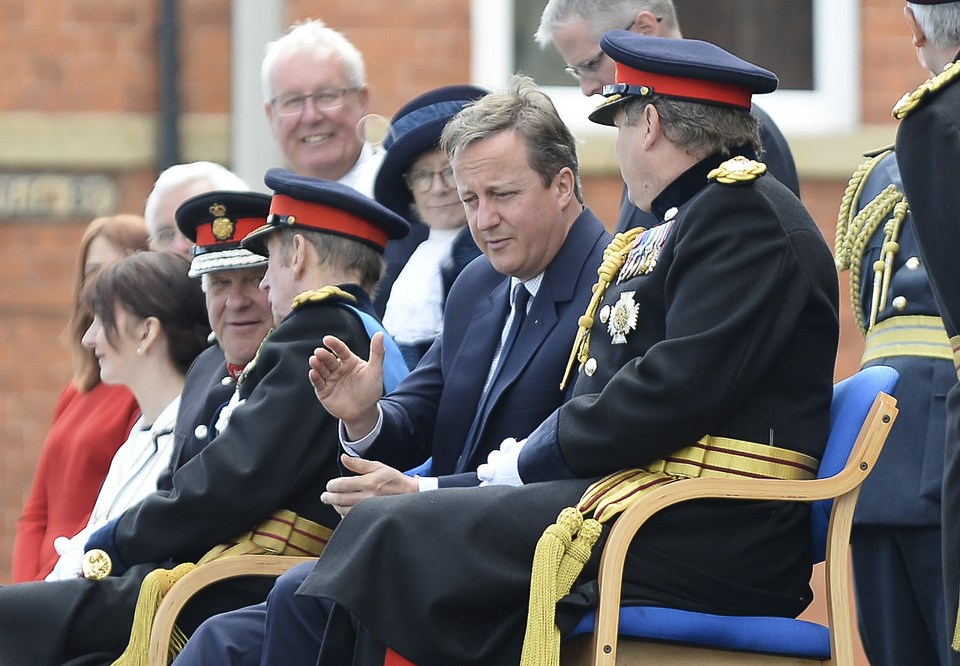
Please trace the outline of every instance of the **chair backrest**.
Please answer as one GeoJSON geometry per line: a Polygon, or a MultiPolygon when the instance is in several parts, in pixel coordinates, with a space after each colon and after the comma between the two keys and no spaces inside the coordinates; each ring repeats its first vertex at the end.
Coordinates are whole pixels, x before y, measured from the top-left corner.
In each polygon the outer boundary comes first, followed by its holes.
{"type": "MultiPolygon", "coordinates": [[[[831,407],[831,426],[829,438],[819,468],[817,478],[828,478],[835,475],[845,467],[854,444],[878,393],[883,392],[893,396],[900,376],[895,369],[885,366],[874,366],[863,369],[835,385],[831,407]]],[[[814,563],[823,561],[825,557],[827,532],[833,499],[815,501],[811,507],[812,551],[814,563]]]]}

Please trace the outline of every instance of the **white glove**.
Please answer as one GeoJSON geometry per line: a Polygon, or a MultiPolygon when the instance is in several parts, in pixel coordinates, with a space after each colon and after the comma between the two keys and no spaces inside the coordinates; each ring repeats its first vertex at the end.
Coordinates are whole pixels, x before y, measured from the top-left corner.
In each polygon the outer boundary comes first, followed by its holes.
{"type": "Polygon", "coordinates": [[[490,452],[487,462],[478,466],[477,471],[481,486],[496,485],[522,486],[523,484],[518,472],[518,458],[526,439],[518,441],[513,438],[507,438],[501,444],[499,448],[490,452]]]}
{"type": "Polygon", "coordinates": [[[72,538],[61,536],[56,538],[53,544],[56,551],[60,556],[52,572],[46,576],[45,581],[55,581],[81,577],[84,548],[91,532],[85,529],[72,538]]]}

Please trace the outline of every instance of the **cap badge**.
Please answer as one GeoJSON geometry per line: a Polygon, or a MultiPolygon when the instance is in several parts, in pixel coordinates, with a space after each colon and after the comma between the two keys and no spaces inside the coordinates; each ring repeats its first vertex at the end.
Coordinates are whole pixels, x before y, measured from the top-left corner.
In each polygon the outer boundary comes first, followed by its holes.
{"type": "Polygon", "coordinates": [[[221,204],[214,204],[210,206],[209,210],[214,219],[212,225],[212,230],[214,237],[217,241],[224,241],[232,238],[235,230],[235,225],[233,221],[226,216],[227,211],[225,206],[221,204]]]}
{"type": "Polygon", "coordinates": [[[635,330],[638,322],[639,307],[633,298],[635,291],[623,291],[613,307],[607,327],[612,339],[612,344],[625,344],[627,334],[635,330]]]}
{"type": "Polygon", "coordinates": [[[723,162],[719,166],[708,173],[708,179],[724,184],[735,184],[752,181],[765,173],[767,169],[765,164],[741,156],[737,156],[723,162]]]}
{"type": "Polygon", "coordinates": [[[635,238],[623,266],[617,276],[618,283],[652,272],[656,267],[663,246],[674,224],[674,218],[663,224],[650,228],[635,238]]]}

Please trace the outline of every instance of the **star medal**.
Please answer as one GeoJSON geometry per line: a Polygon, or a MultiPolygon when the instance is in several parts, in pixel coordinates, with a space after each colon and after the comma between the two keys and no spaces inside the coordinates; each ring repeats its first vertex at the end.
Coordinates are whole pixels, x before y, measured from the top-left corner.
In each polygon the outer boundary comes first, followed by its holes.
{"type": "Polygon", "coordinates": [[[618,284],[626,280],[652,272],[656,266],[662,248],[674,223],[672,220],[649,229],[635,239],[622,268],[618,274],[617,279],[618,284]]]}
{"type": "Polygon", "coordinates": [[[613,306],[607,325],[608,331],[612,338],[612,344],[626,344],[626,335],[636,329],[638,320],[639,307],[633,298],[635,291],[625,291],[620,294],[619,299],[613,306]]]}

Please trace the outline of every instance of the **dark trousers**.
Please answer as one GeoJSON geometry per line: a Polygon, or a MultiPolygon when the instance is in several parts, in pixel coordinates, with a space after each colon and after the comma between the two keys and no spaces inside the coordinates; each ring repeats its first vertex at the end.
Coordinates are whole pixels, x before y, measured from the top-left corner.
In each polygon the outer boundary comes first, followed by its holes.
{"type": "Polygon", "coordinates": [[[947,634],[942,586],[941,537],[939,526],[858,526],[854,528],[851,538],[859,630],[866,653],[872,666],[897,666],[910,663],[935,665],[948,663],[949,638],[947,634]]]}

